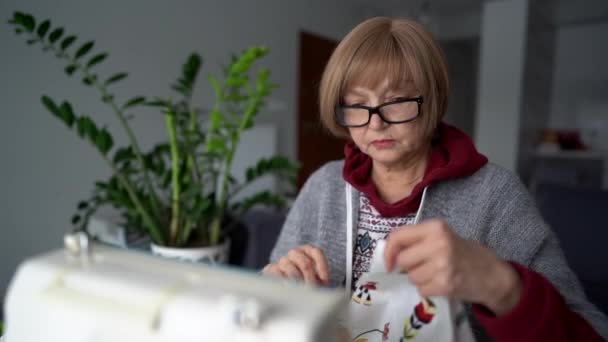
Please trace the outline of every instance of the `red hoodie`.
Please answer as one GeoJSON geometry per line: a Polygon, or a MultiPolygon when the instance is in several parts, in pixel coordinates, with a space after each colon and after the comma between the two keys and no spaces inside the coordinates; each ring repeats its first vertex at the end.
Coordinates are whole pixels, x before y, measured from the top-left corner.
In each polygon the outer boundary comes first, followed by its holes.
{"type": "MultiPolygon", "coordinates": [[[[522,279],[523,290],[519,303],[510,312],[498,317],[493,315],[481,305],[473,305],[473,312],[490,336],[497,341],[602,341],[601,338],[585,320],[567,306],[560,294],[551,283],[540,274],[516,263],[510,262],[522,279]]],[[[362,152],[351,142],[345,145],[345,162],[343,172],[343,178],[358,190],[366,194],[374,208],[385,217],[403,216],[418,210],[423,189],[433,183],[444,180],[465,177],[474,173],[486,164],[488,159],[477,151],[471,139],[458,128],[442,123],[438,128],[438,139],[434,144],[430,159],[422,181],[416,185],[409,196],[393,204],[387,204],[380,197],[376,187],[371,178],[372,162],[371,158],[362,152]]]]}

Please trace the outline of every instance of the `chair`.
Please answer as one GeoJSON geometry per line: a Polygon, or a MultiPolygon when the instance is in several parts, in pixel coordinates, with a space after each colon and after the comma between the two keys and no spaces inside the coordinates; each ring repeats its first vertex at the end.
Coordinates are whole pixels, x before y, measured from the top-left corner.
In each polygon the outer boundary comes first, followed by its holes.
{"type": "Polygon", "coordinates": [[[557,236],[570,266],[579,278],[590,301],[597,305],[604,313],[608,313],[608,221],[606,215],[608,211],[608,191],[599,190],[581,189],[552,184],[540,184],[536,191],[539,208],[542,214],[557,236]]]}

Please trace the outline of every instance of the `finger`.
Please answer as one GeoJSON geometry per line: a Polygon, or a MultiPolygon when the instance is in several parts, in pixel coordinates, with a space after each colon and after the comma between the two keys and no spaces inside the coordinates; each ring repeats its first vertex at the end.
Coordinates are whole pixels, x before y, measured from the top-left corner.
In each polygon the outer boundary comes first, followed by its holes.
{"type": "Polygon", "coordinates": [[[395,263],[394,267],[401,271],[408,272],[417,267],[427,262],[433,258],[436,254],[434,246],[428,242],[428,240],[420,241],[415,244],[401,250],[400,250],[395,258],[395,263]]]}
{"type": "Polygon", "coordinates": [[[305,245],[301,247],[301,248],[307,255],[313,259],[315,266],[317,275],[318,275],[320,280],[326,285],[329,281],[329,267],[327,259],[321,249],[315,247],[310,245],[305,245]]]}
{"type": "Polygon", "coordinates": [[[427,283],[419,286],[417,286],[420,296],[425,297],[430,297],[439,296],[444,297],[453,298],[453,294],[450,288],[447,288],[439,282],[435,281],[431,281],[427,283]]]}
{"type": "MultiPolygon", "coordinates": [[[[443,296],[451,298],[454,298],[455,294],[456,294],[459,282],[457,278],[454,277],[449,274],[435,271],[433,275],[425,282],[421,284],[417,285],[417,287],[421,296],[429,297],[430,296],[443,296]]],[[[434,267],[428,267],[432,270],[434,267]]]]}
{"type": "Polygon", "coordinates": [[[279,266],[278,263],[276,264],[271,264],[265,267],[263,271],[264,274],[267,275],[275,277],[284,278],[290,278],[290,277],[287,273],[282,271],[279,266]]]}
{"type": "Polygon", "coordinates": [[[280,272],[281,272],[283,277],[291,279],[302,279],[303,277],[301,273],[294,263],[286,257],[284,257],[279,261],[278,266],[278,268],[280,272]]]}
{"type": "Polygon", "coordinates": [[[419,294],[422,297],[430,297],[441,296],[445,296],[445,295],[436,285],[431,282],[426,284],[418,286],[417,287],[419,294]]]}
{"type": "Polygon", "coordinates": [[[289,252],[287,256],[292,263],[297,267],[299,271],[303,276],[306,283],[313,284],[317,284],[318,280],[317,273],[316,273],[314,260],[299,249],[294,249],[289,252]]]}
{"type": "Polygon", "coordinates": [[[431,282],[436,274],[436,270],[432,264],[424,263],[418,266],[411,269],[407,274],[410,281],[416,286],[423,286],[431,282]]]}
{"type": "Polygon", "coordinates": [[[387,238],[384,254],[384,260],[388,273],[393,270],[396,260],[397,255],[405,248],[407,248],[417,243],[425,238],[427,233],[424,225],[412,225],[393,231],[387,238]]]}
{"type": "Polygon", "coordinates": [[[266,275],[281,276],[281,272],[278,269],[277,265],[272,263],[267,265],[262,269],[262,274],[266,275]]]}

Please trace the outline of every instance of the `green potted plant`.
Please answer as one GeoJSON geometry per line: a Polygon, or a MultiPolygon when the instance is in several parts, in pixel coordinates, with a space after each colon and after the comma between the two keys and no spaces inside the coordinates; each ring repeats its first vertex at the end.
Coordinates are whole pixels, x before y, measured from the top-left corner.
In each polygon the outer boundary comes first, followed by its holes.
{"type": "Polygon", "coordinates": [[[227,235],[246,211],[258,204],[281,206],[286,202],[280,194],[267,191],[259,192],[249,197],[235,200],[237,194],[260,177],[271,174],[294,183],[297,166],[287,158],[278,156],[260,160],[246,171],[244,182],[238,182],[232,173],[234,156],[243,132],[253,127],[255,118],[275,86],[269,80],[269,70],[261,67],[253,76],[252,65],[268,51],[263,47],[252,47],[233,57],[220,78],[210,75],[209,79],[215,94],[215,103],[208,113],[203,113],[192,104],[191,99],[202,62],[199,55],[191,54],[183,66],[181,76],[172,86],[178,97],[156,97],[136,96],[122,102],[117,99],[111,86],[129,76],[125,71],[104,77],[94,69],[109,56],[106,52],[93,53],[94,40],[78,44],[76,35],[66,35],[61,27],[52,28],[49,20],[38,22],[33,15],[16,11],[9,22],[18,35],[25,35],[29,45],[41,45],[43,50],[66,62],[65,72],[68,76],[80,78],[85,85],[98,91],[102,101],[110,107],[126,133],[130,144],[116,148],[111,133],[88,116],[77,113],[69,101],[57,101],[47,96],[42,96],[42,105],[71,130],[93,146],[113,172],[109,179],[96,182],[90,198],[79,203],[72,221],[76,228],[85,230],[90,217],[102,206],[110,205],[120,212],[124,226],[143,230],[151,239],[153,252],[168,256],[195,260],[204,259],[225,260],[228,246],[227,235]],[[167,140],[157,144],[148,151],[143,151],[129,123],[133,110],[144,106],[157,108],[162,112],[167,130],[167,140]]]}

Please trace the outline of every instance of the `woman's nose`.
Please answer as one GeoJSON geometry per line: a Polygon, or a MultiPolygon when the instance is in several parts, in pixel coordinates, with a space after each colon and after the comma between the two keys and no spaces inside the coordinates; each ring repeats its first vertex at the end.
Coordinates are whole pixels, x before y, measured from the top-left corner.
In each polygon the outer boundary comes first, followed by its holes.
{"type": "Polygon", "coordinates": [[[375,130],[382,129],[386,123],[381,118],[379,113],[372,113],[370,119],[369,124],[369,128],[375,130]]]}

